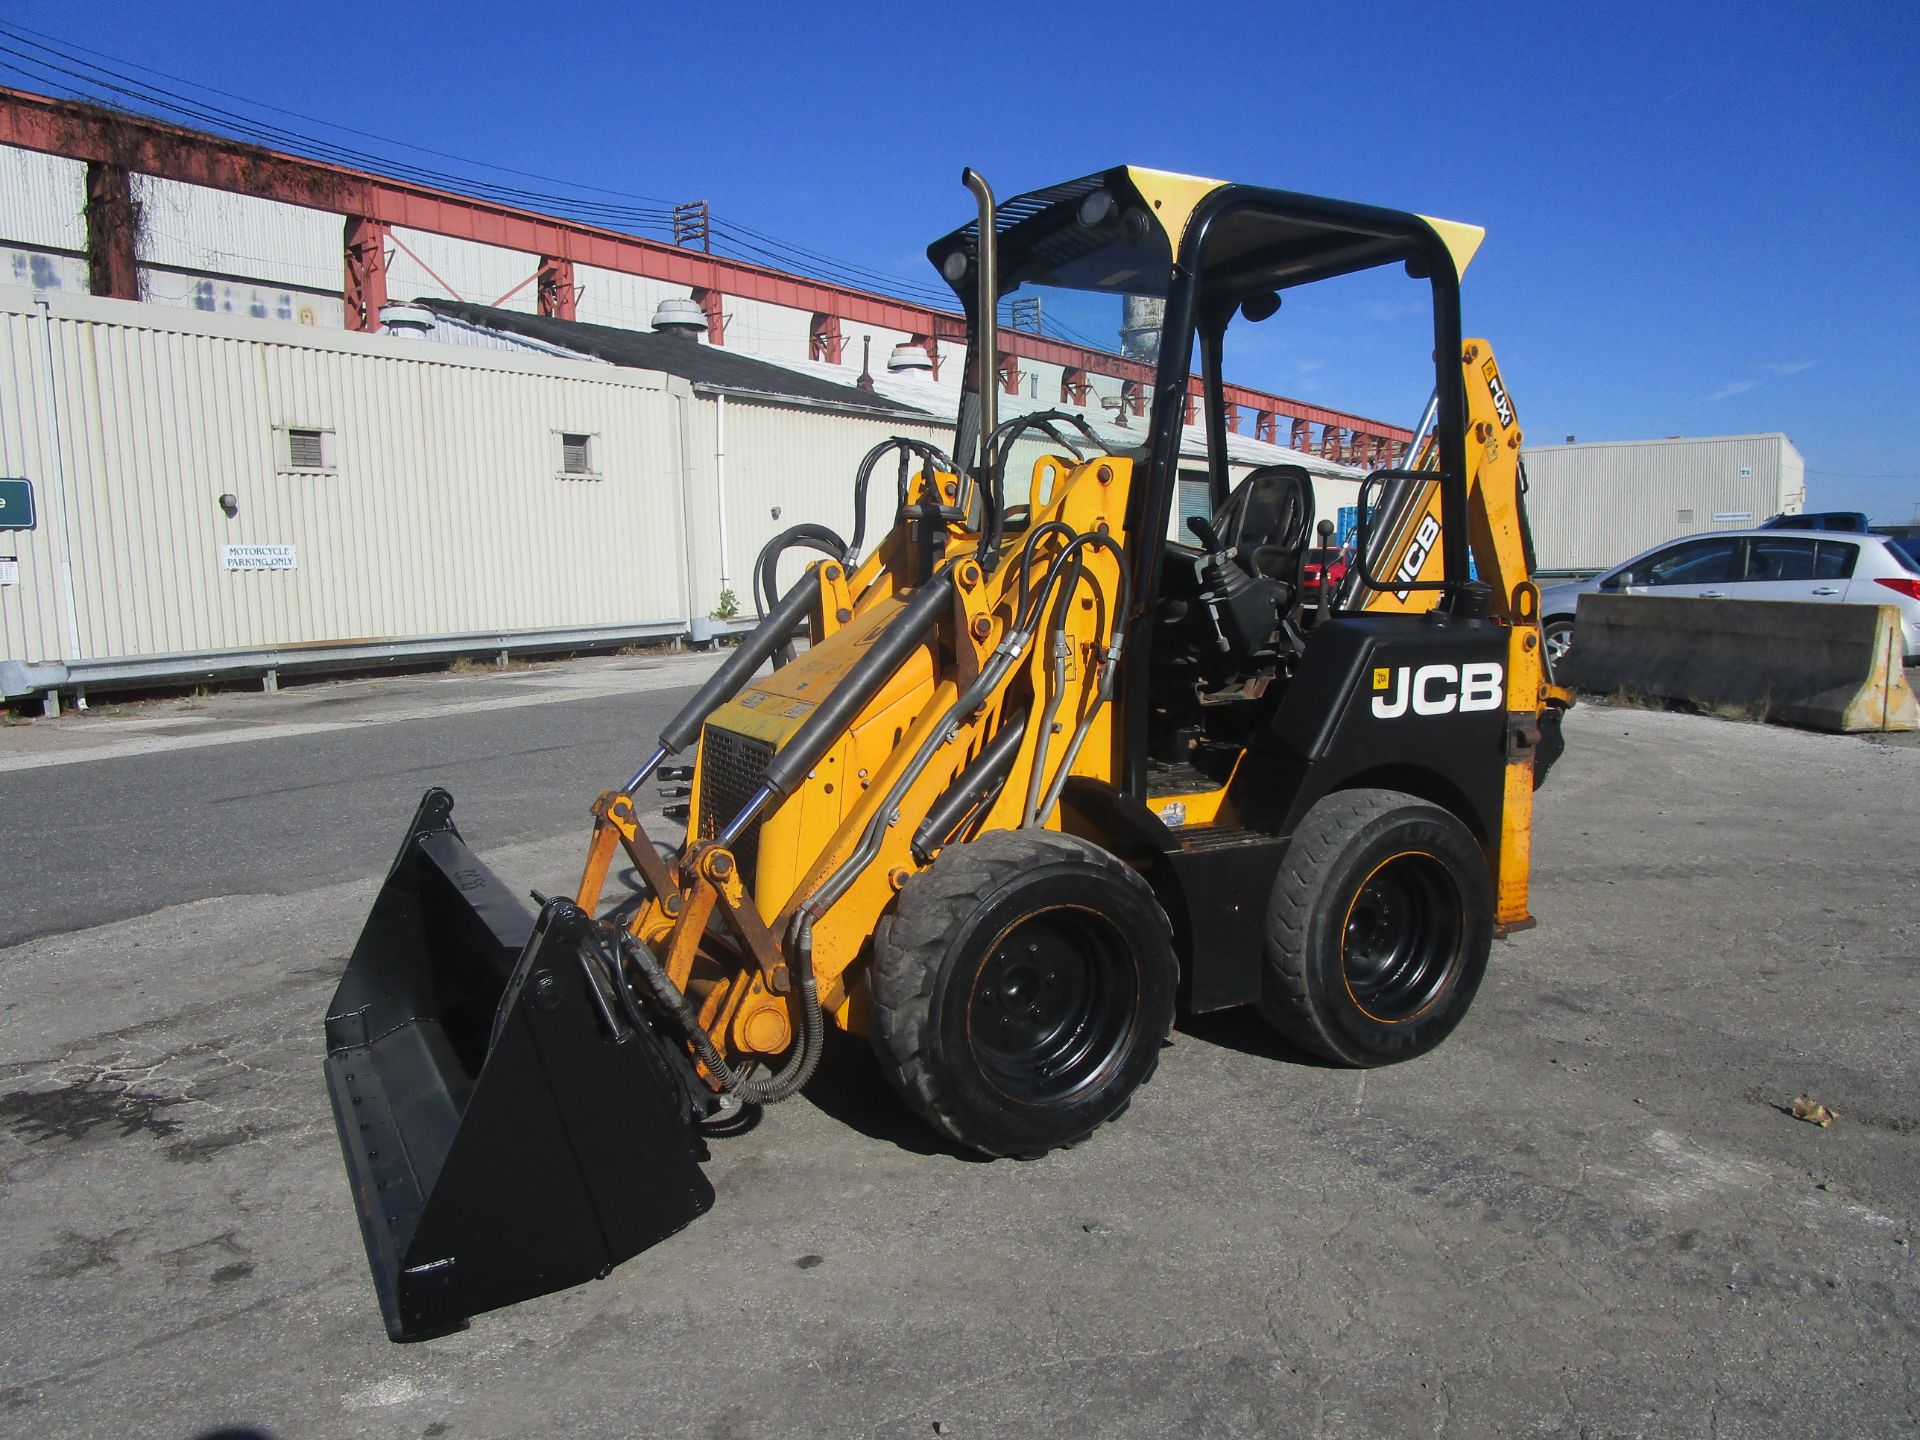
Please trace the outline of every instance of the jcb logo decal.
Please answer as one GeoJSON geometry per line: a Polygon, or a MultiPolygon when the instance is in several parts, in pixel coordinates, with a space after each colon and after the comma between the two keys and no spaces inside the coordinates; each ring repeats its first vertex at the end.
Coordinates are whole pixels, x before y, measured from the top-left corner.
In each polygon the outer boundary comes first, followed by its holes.
{"type": "Polygon", "coordinates": [[[1489,359],[1483,367],[1483,375],[1489,387],[1497,415],[1504,429],[1512,429],[1515,419],[1512,403],[1493,361],[1489,359]]]}
{"type": "Polygon", "coordinates": [[[1410,710],[1418,716],[1437,716],[1456,712],[1472,712],[1498,709],[1503,703],[1503,666],[1497,662],[1480,662],[1459,666],[1441,663],[1412,667],[1376,667],[1373,672],[1372,714],[1379,719],[1401,718],[1410,710]]]}
{"type": "MultiPolygon", "coordinates": [[[[1396,577],[1403,585],[1410,585],[1419,578],[1441,529],[1439,521],[1431,514],[1425,514],[1421,521],[1398,569],[1396,577]]],[[[1409,592],[1404,589],[1396,593],[1396,599],[1405,602],[1409,592]]]]}

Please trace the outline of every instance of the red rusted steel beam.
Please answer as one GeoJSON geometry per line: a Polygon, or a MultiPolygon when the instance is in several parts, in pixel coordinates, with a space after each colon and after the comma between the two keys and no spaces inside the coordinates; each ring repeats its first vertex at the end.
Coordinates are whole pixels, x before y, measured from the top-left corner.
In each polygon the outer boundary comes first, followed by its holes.
{"type": "Polygon", "coordinates": [[[137,301],[139,294],[136,223],[130,173],[126,167],[103,161],[89,161],[86,171],[85,225],[89,288],[93,295],[137,301]]]}
{"type": "MultiPolygon", "coordinates": [[[[965,339],[960,315],[572,221],[269,150],[160,121],[0,87],[0,143],[115,166],[137,173],[356,217],[382,225],[431,232],[565,262],[643,276],[713,294],[749,299],[937,339],[965,339]]],[[[1138,361],[1040,336],[1006,331],[1000,339],[1005,354],[1152,386],[1152,370],[1138,361]]],[[[1227,402],[1406,441],[1411,431],[1231,385],[1227,402]]],[[[718,305],[708,311],[711,331],[718,305]]]]}
{"type": "Polygon", "coordinates": [[[381,309],[387,302],[387,252],[388,228],[385,224],[349,213],[344,223],[344,267],[343,304],[345,328],[351,331],[379,331],[381,309]]]}
{"type": "Polygon", "coordinates": [[[537,298],[539,314],[547,317],[573,321],[577,316],[577,302],[579,291],[576,285],[573,262],[560,257],[542,255],[537,277],[537,298]]]}
{"type": "Polygon", "coordinates": [[[839,315],[827,312],[814,312],[810,318],[809,339],[809,359],[837,365],[841,363],[844,346],[844,338],[839,315]]]}

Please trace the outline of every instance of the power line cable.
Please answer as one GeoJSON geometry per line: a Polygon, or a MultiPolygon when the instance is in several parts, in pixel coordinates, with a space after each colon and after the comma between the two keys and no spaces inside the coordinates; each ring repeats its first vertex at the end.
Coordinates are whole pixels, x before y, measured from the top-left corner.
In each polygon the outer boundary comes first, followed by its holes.
{"type": "Polygon", "coordinates": [[[170,73],[14,22],[0,25],[0,32],[12,32],[16,38],[27,36],[60,44],[100,60],[106,60],[193,89],[334,130],[444,159],[552,184],[635,200],[669,213],[673,202],[578,181],[562,180],[397,139],[271,104],[170,73]]]}
{"type": "MultiPolygon", "coordinates": [[[[530,203],[567,216],[672,234],[671,210],[627,206],[509,186],[467,175],[457,175],[340,144],[286,128],[149,83],[31,38],[45,33],[0,22],[0,34],[41,53],[37,56],[0,44],[0,54],[11,55],[16,63],[0,60],[0,67],[46,85],[49,72],[86,87],[78,96],[101,91],[250,140],[337,163],[398,173],[398,178],[478,192],[486,198],[519,204],[530,203]]],[[[713,230],[725,232],[733,248],[782,268],[829,273],[820,277],[855,288],[907,292],[915,301],[942,309],[954,303],[949,292],[784,241],[741,223],[715,218],[709,222],[713,230]],[[753,243],[741,237],[752,236],[766,244],[753,243]]],[[[83,53],[108,59],[188,87],[378,141],[557,185],[577,185],[408,144],[283,109],[66,42],[83,53]]],[[[603,194],[624,195],[598,186],[579,186],[603,194]]]]}
{"type": "MultiPolygon", "coordinates": [[[[671,212],[652,211],[530,191],[472,177],[455,175],[340,145],[262,122],[222,107],[208,105],[82,61],[31,41],[21,42],[84,68],[77,69],[0,44],[0,52],[14,57],[14,62],[0,64],[45,85],[44,72],[64,76],[96,91],[103,91],[256,143],[268,144],[332,162],[379,169],[403,178],[448,188],[468,188],[485,196],[520,203],[530,201],[568,210],[598,212],[664,229],[671,212]],[[36,75],[25,66],[33,66],[43,74],[36,75]]],[[[84,89],[75,93],[77,98],[91,98],[84,89]]],[[[54,88],[69,88],[52,81],[54,88]]]]}

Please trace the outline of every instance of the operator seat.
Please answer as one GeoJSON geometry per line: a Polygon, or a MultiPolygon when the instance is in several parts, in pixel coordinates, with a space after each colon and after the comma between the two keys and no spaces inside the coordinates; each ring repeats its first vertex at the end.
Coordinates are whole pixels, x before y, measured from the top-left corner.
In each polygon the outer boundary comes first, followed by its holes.
{"type": "Polygon", "coordinates": [[[1213,526],[1225,544],[1237,548],[1239,562],[1253,577],[1271,579],[1285,588],[1280,611],[1284,615],[1297,603],[1303,588],[1304,567],[1314,531],[1315,503],[1311,474],[1301,465],[1285,463],[1255,469],[1240,481],[1216,513],[1213,526]]]}

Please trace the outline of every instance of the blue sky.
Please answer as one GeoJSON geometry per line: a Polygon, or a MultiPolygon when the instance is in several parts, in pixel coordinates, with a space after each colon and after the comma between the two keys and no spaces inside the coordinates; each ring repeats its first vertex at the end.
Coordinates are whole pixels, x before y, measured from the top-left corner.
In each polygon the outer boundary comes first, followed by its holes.
{"type": "MultiPolygon", "coordinates": [[[[1229,8],[1132,4],[579,5],[551,10],[495,2],[364,9],[106,1],[68,12],[50,6],[21,23],[178,76],[464,157],[665,200],[708,198],[718,214],[786,240],[926,285],[925,243],[967,216],[960,166],[980,166],[1003,194],[1126,161],[1471,219],[1491,232],[1466,284],[1467,329],[1494,342],[1534,442],[1784,430],[1807,457],[1810,507],[1870,509],[1879,520],[1909,520],[1920,506],[1920,248],[1908,237],[1920,209],[1920,5],[1257,5],[1229,8]]],[[[1411,411],[1391,303],[1363,296],[1317,349],[1276,336],[1245,380],[1405,424],[1411,411]]]]}

